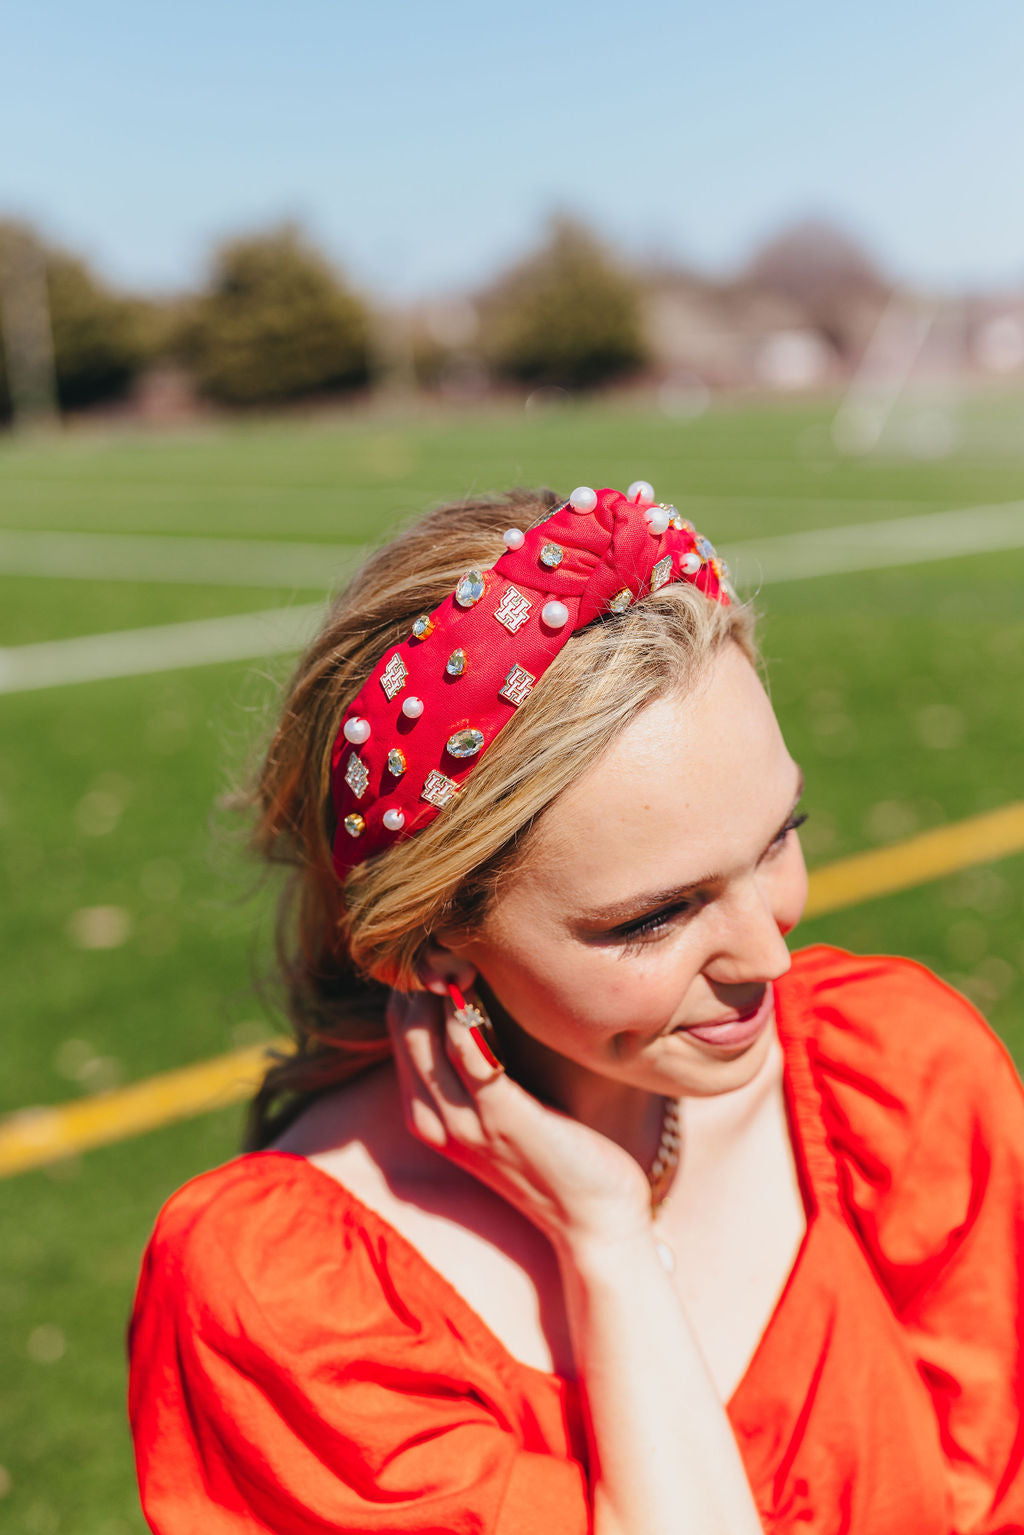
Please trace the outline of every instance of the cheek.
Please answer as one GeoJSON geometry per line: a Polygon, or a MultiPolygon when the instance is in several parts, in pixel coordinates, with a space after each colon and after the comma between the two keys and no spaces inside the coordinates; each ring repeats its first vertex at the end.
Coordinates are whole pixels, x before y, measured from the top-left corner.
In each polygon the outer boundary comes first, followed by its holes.
{"type": "Polygon", "coordinates": [[[650,957],[622,957],[613,949],[584,950],[576,946],[554,948],[548,952],[491,954],[491,963],[481,967],[490,987],[503,1007],[527,1032],[556,1049],[566,1046],[587,1052],[625,1031],[643,1031],[657,1025],[666,1008],[671,1011],[678,1002],[678,986],[666,983],[665,966],[654,959],[654,945],[650,957]]]}

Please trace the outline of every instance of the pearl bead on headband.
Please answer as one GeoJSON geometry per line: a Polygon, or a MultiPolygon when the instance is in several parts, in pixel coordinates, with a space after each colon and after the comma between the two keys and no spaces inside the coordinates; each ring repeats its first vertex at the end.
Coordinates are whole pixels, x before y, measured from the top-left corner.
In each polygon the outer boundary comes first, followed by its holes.
{"type": "Polygon", "coordinates": [[[333,862],[341,878],[354,865],[423,828],[454,799],[475,762],[520,706],[572,634],[602,614],[617,614],[671,581],[687,581],[713,600],[730,603],[726,569],[713,548],[673,506],[655,502],[651,485],[637,480],[624,495],[613,489],[580,488],[528,531],[512,528],[504,534],[505,550],[490,569],[470,569],[435,610],[416,619],[407,640],[387,650],[348,709],[332,749],[332,793],[337,822],[333,862]]]}

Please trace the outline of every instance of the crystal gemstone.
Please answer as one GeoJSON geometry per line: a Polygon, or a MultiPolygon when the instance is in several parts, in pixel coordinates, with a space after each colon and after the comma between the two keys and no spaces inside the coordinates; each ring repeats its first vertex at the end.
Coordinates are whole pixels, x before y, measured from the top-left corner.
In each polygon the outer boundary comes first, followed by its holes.
{"type": "Polygon", "coordinates": [[[366,766],[354,751],[349,757],[344,775],[345,781],[348,785],[357,799],[363,797],[369,782],[369,774],[366,766]]]}
{"type": "Polygon", "coordinates": [[[550,568],[558,567],[564,558],[564,549],[555,543],[551,542],[544,544],[540,554],[541,563],[550,568]]]}
{"type": "Polygon", "coordinates": [[[461,676],[466,669],[467,659],[465,651],[461,648],[456,648],[447,659],[445,669],[447,674],[454,677],[461,676]]]}
{"type": "Polygon", "coordinates": [[[457,758],[466,758],[474,756],[480,751],[484,744],[485,739],[482,732],[474,728],[467,728],[455,732],[448,740],[446,744],[448,753],[457,758]]]}
{"type": "Polygon", "coordinates": [[[478,569],[471,569],[459,581],[455,590],[455,600],[461,607],[468,608],[476,604],[484,595],[485,585],[483,574],[478,569]]]}

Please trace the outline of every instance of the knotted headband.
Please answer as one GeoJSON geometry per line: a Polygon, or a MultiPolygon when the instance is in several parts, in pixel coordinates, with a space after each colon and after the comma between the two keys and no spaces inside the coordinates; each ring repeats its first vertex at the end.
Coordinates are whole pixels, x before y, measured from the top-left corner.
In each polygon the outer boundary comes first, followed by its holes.
{"type": "Polygon", "coordinates": [[[675,580],[689,581],[710,599],[729,604],[727,573],[713,548],[673,506],[656,502],[647,482],[636,482],[626,493],[582,487],[529,530],[509,529],[504,536],[506,550],[490,569],[470,569],[435,610],[418,618],[408,639],[388,649],[347,711],[332,750],[332,793],[337,822],[333,861],[340,877],[359,862],[423,828],[453,799],[477,759],[517,710],[573,633],[601,615],[623,613],[633,602],[675,580]]]}

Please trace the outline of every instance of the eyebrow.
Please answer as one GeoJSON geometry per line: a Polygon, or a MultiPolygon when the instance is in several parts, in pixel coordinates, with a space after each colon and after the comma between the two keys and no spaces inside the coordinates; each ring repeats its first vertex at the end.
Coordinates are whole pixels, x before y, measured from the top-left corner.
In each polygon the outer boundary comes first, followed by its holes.
{"type": "MultiPolygon", "coordinates": [[[[708,874],[684,885],[643,893],[578,915],[576,921],[585,924],[597,924],[623,922],[642,917],[662,908],[676,904],[694,895],[700,890],[721,882],[722,874],[708,874]]],[[[789,811],[764,849],[763,856],[784,831],[804,793],[805,781],[803,771],[799,770],[798,788],[789,811]]]]}

